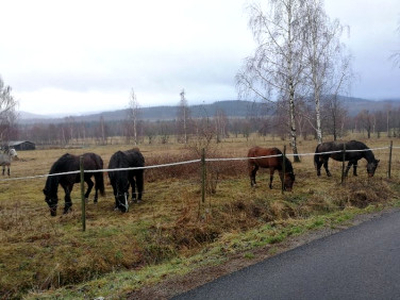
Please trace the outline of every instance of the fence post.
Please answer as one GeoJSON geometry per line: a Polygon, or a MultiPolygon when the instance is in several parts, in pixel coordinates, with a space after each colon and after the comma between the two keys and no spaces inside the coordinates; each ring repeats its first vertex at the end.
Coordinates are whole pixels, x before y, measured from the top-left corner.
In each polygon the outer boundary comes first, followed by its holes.
{"type": "Polygon", "coordinates": [[[390,144],[389,150],[390,148],[389,155],[389,159],[388,172],[388,176],[389,180],[391,177],[391,173],[392,157],[393,142],[391,139],[390,144]]]}
{"type": "Polygon", "coordinates": [[[201,200],[199,203],[198,219],[199,217],[200,219],[202,212],[202,207],[204,206],[205,200],[205,196],[206,186],[205,188],[206,182],[206,171],[205,154],[205,150],[203,147],[201,155],[201,200]]]}
{"type": "Polygon", "coordinates": [[[83,160],[83,156],[80,156],[80,176],[81,194],[81,199],[82,217],[82,228],[84,232],[86,229],[86,203],[84,193],[84,173],[83,160]]]}
{"type": "Polygon", "coordinates": [[[286,145],[284,145],[283,149],[282,166],[282,171],[283,177],[281,178],[282,182],[282,191],[281,191],[283,195],[284,191],[285,187],[284,188],[285,176],[285,167],[286,151],[286,145]]]}
{"type": "Polygon", "coordinates": [[[205,194],[206,176],[206,171],[205,154],[205,150],[203,147],[202,152],[201,162],[202,164],[202,203],[205,203],[205,194]]]}
{"type": "Polygon", "coordinates": [[[342,171],[341,180],[341,184],[343,184],[345,176],[345,157],[346,149],[346,145],[347,144],[343,143],[343,154],[342,171]]]}

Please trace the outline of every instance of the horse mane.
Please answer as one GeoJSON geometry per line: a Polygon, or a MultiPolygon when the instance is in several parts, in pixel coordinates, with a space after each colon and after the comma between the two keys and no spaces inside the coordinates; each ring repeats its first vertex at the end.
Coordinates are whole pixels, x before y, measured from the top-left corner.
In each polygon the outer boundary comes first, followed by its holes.
{"type": "Polygon", "coordinates": [[[291,162],[285,155],[285,172],[293,173],[293,167],[291,162]]]}
{"type": "MultiPolygon", "coordinates": [[[[49,174],[61,173],[62,172],[67,170],[63,169],[62,170],[62,166],[68,165],[70,163],[72,155],[68,153],[67,153],[62,156],[55,162],[53,164],[50,170],[49,174]]],[[[48,194],[52,196],[53,196],[57,195],[58,187],[60,179],[60,176],[48,176],[45,186],[44,191],[48,194]]]]}
{"type": "Polygon", "coordinates": [[[69,169],[62,169],[63,166],[68,166],[71,162],[71,160],[74,156],[68,153],[67,153],[62,156],[55,162],[53,164],[50,170],[50,174],[57,173],[59,173],[59,171],[65,171],[69,169]]]}

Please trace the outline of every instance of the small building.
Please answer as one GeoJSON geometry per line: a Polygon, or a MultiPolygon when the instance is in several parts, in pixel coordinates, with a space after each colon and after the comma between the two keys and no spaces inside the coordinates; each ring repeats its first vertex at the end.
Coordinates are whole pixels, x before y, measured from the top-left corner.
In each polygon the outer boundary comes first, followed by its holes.
{"type": "Polygon", "coordinates": [[[36,146],[35,147],[35,143],[26,140],[24,141],[12,141],[8,142],[8,146],[13,148],[18,151],[25,150],[35,150],[36,146]]]}

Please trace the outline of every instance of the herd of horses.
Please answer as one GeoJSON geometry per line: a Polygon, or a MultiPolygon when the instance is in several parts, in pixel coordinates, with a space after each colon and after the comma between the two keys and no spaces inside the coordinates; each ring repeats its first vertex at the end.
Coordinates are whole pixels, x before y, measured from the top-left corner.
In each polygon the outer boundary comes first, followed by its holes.
{"type": "MultiPolygon", "coordinates": [[[[80,156],[65,153],[51,167],[43,192],[52,216],[56,216],[58,201],[58,186],[61,185],[65,193],[64,215],[70,211],[72,204],[70,195],[74,184],[80,182],[81,178],[79,173],[82,158],[84,173],[84,181],[89,185],[84,196],[87,200],[92,189],[95,188],[94,202],[98,202],[98,194],[104,195],[103,161],[101,157],[94,153],[86,153],[80,156]],[[91,180],[94,176],[95,183],[91,180]]],[[[107,172],[112,187],[115,200],[115,209],[126,213],[129,208],[129,202],[140,202],[142,198],[144,185],[144,172],[145,160],[138,147],[125,151],[118,151],[113,154],[110,159],[107,172]],[[129,192],[130,187],[132,191],[130,196],[129,192]]],[[[357,162],[363,158],[367,160],[367,172],[369,177],[373,176],[379,163],[372,151],[364,143],[353,140],[345,143],[329,142],[319,144],[316,148],[313,160],[317,170],[317,175],[321,177],[321,167],[324,166],[327,176],[331,176],[328,166],[329,158],[339,161],[349,161],[345,171],[346,176],[353,165],[353,175],[357,177],[357,162]]],[[[291,161],[277,148],[252,147],[248,152],[248,170],[252,187],[256,185],[256,174],[259,168],[267,168],[270,172],[269,188],[272,189],[273,175],[277,169],[284,189],[290,192],[296,179],[291,161]]],[[[12,159],[17,157],[16,149],[6,148],[0,155],[0,163],[3,167],[3,176],[5,172],[5,167],[8,166],[8,175],[10,175],[10,166],[12,159]]]]}

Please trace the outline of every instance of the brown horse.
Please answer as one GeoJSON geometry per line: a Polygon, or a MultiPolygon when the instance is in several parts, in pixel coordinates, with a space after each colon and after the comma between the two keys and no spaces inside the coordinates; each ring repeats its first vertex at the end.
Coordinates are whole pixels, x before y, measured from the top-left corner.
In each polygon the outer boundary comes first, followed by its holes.
{"type": "Polygon", "coordinates": [[[252,148],[248,151],[248,166],[249,174],[251,181],[251,186],[256,185],[256,174],[259,168],[270,168],[270,182],[269,186],[272,190],[273,175],[276,169],[278,170],[282,182],[283,182],[285,190],[291,191],[295,180],[295,176],[294,174],[292,164],[288,158],[283,159],[283,153],[277,148],[262,148],[257,146],[252,148]],[[285,161],[285,173],[283,177],[283,160],[285,161]]]}

